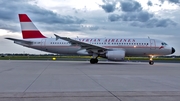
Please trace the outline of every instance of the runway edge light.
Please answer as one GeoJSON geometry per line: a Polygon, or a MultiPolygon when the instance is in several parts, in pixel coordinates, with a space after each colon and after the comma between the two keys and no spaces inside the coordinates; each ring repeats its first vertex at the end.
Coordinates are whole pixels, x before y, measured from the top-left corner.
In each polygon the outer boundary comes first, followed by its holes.
{"type": "Polygon", "coordinates": [[[55,61],[57,59],[54,57],[51,59],[55,61]]]}

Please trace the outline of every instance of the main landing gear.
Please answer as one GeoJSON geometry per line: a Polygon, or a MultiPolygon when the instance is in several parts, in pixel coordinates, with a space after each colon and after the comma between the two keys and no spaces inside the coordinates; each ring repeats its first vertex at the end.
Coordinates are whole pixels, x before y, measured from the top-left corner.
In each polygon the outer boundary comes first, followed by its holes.
{"type": "Polygon", "coordinates": [[[153,65],[154,64],[153,57],[154,56],[150,56],[149,63],[151,65],[153,65]]]}
{"type": "Polygon", "coordinates": [[[96,58],[98,58],[98,54],[93,53],[93,56],[91,57],[94,57],[90,59],[90,63],[93,64],[94,64],[98,63],[98,59],[96,58]]]}
{"type": "Polygon", "coordinates": [[[98,63],[98,59],[96,58],[91,58],[90,61],[91,64],[95,64],[98,63]]]}

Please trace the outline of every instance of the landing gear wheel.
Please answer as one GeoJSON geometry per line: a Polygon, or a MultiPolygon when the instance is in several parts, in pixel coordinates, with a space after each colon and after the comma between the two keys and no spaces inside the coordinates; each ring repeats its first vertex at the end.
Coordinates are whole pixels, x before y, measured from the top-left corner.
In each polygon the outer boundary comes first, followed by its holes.
{"type": "Polygon", "coordinates": [[[154,61],[149,61],[149,64],[152,65],[154,64],[154,61]]]}
{"type": "Polygon", "coordinates": [[[92,58],[91,60],[90,58],[90,63],[93,64],[94,64],[98,63],[98,59],[96,59],[92,58]]]}

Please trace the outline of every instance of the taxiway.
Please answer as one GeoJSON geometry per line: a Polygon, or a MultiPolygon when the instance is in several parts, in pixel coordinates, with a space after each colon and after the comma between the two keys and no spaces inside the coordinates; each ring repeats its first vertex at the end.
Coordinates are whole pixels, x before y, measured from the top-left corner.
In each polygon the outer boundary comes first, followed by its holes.
{"type": "Polygon", "coordinates": [[[0,60],[0,100],[7,101],[29,101],[33,100],[42,101],[60,101],[58,100],[67,101],[96,101],[94,100],[103,101],[136,101],[180,101],[180,63],[155,63],[154,65],[150,65],[145,62],[110,62],[102,61],[98,64],[90,64],[89,61],[35,61],[7,60],[0,60]]]}

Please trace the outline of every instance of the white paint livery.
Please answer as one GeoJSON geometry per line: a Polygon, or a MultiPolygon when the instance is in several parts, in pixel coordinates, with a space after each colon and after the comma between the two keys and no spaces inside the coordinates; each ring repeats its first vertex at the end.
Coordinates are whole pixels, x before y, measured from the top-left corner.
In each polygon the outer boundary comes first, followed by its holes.
{"type": "Polygon", "coordinates": [[[21,30],[24,31],[32,31],[30,30],[34,31],[38,30],[35,25],[31,22],[20,22],[21,26],[21,30]]]}
{"type": "MultiPolygon", "coordinates": [[[[61,37],[55,34],[55,38],[47,38],[40,34],[42,33],[28,32],[26,39],[24,39],[6,38],[6,39],[13,40],[15,44],[23,45],[23,46],[35,49],[48,52],[60,54],[77,55],[81,55],[92,56],[92,60],[91,58],[89,62],[93,64],[98,63],[98,57],[107,58],[108,60],[115,61],[123,61],[126,55],[127,56],[149,56],[150,58],[149,64],[152,65],[154,64],[153,57],[153,56],[166,55],[173,54],[176,50],[172,47],[171,47],[164,42],[156,39],[144,38],[79,38],[73,39],[65,37],[61,37]]],[[[26,22],[30,20],[26,14],[20,14],[21,25],[22,31],[27,30],[37,30],[39,31],[36,27],[32,22],[26,22]]]]}

